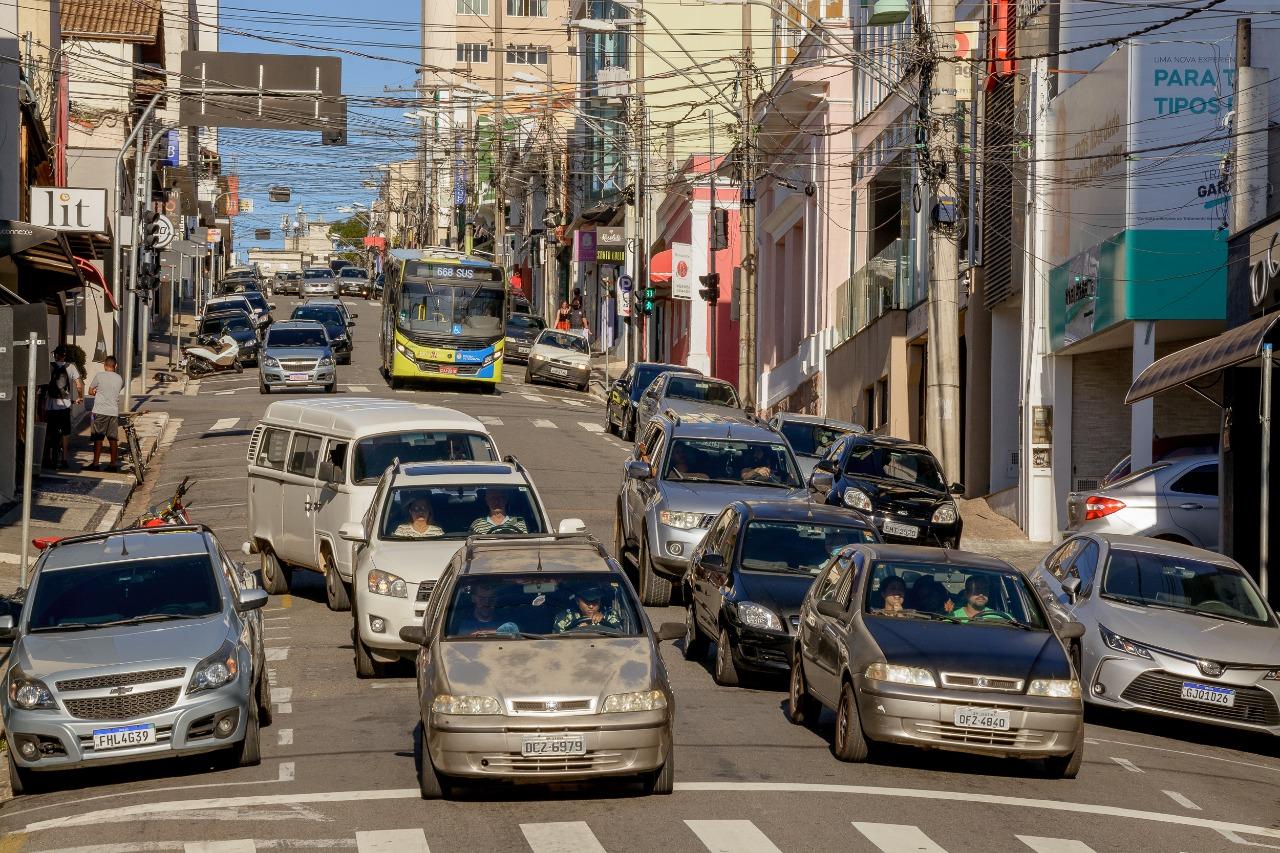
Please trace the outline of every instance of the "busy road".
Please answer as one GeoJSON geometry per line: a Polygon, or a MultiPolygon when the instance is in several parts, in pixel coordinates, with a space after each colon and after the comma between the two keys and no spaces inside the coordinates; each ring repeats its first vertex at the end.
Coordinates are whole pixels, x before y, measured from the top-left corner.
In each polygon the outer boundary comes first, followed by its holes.
{"type": "MultiPolygon", "coordinates": [[[[273,595],[262,612],[274,722],[262,730],[262,764],[228,770],[206,757],[58,773],[49,789],[7,802],[0,811],[5,851],[239,851],[273,849],[354,848],[361,851],[536,850],[800,851],[805,850],[962,851],[1201,851],[1280,847],[1280,747],[1275,738],[1152,717],[1086,712],[1084,761],[1076,779],[1047,779],[1022,762],[898,748],[879,750],[868,764],[844,764],[832,756],[834,715],[827,711],[814,727],[791,725],[785,717],[787,678],[747,678],[736,688],[715,685],[711,660],[683,660],[680,640],[660,645],[675,698],[675,792],[670,797],[647,797],[623,782],[529,786],[469,786],[453,801],[421,801],[415,771],[418,712],[413,667],[402,663],[367,681],[354,676],[351,613],[329,610],[321,575],[297,570],[289,594],[273,595]]],[[[530,473],[553,521],[579,517],[597,538],[612,548],[615,499],[632,446],[606,431],[601,399],[577,390],[525,385],[523,368],[509,366],[496,395],[443,386],[390,389],[376,367],[378,303],[346,298],[356,320],[351,364],[338,366],[338,395],[351,398],[392,397],[435,403],[473,415],[488,427],[504,454],[514,454],[530,473]]],[[[252,431],[274,396],[261,395],[257,369],[193,379],[182,394],[155,396],[143,404],[170,414],[170,431],[134,504],[153,502],[189,475],[194,483],[188,496],[193,520],[210,526],[227,552],[256,570],[258,558],[240,553],[247,534],[245,455],[252,431]]],[[[651,623],[683,622],[683,607],[648,608],[651,623]]],[[[296,299],[277,295],[277,316],[284,317],[296,299]]]]}

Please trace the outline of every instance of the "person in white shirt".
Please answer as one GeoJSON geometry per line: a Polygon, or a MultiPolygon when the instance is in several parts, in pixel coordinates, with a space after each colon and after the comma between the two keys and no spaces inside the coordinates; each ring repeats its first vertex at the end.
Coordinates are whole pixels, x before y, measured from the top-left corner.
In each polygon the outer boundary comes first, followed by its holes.
{"type": "Polygon", "coordinates": [[[124,385],[123,377],[117,372],[117,362],[114,356],[109,356],[104,360],[103,369],[90,382],[88,394],[94,399],[91,430],[94,448],[93,469],[101,470],[100,458],[104,439],[109,443],[111,458],[110,470],[115,470],[118,466],[119,401],[124,385]]]}

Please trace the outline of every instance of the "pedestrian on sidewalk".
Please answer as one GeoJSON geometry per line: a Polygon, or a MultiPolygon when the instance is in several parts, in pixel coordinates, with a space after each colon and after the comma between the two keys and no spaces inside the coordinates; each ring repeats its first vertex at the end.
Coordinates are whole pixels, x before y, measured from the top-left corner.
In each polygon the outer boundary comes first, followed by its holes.
{"type": "Polygon", "coordinates": [[[93,469],[102,470],[100,459],[104,439],[108,442],[111,456],[110,470],[118,470],[119,401],[124,385],[124,380],[117,371],[117,359],[113,356],[107,356],[103,365],[104,369],[91,380],[88,391],[93,400],[91,433],[94,447],[93,469]]]}
{"type": "Polygon", "coordinates": [[[571,310],[568,301],[562,301],[561,305],[557,312],[555,327],[557,330],[566,331],[570,330],[570,318],[571,310]]]}
{"type": "Polygon", "coordinates": [[[71,421],[71,411],[74,404],[83,401],[83,383],[75,364],[67,360],[68,351],[65,345],[59,345],[54,350],[49,382],[44,386],[45,405],[44,412],[47,429],[44,453],[44,467],[62,469],[69,468],[71,421]]]}
{"type": "Polygon", "coordinates": [[[590,345],[590,331],[587,319],[586,313],[583,309],[582,304],[580,300],[576,300],[571,304],[569,318],[569,330],[574,334],[586,339],[588,344],[588,350],[590,345]]]}

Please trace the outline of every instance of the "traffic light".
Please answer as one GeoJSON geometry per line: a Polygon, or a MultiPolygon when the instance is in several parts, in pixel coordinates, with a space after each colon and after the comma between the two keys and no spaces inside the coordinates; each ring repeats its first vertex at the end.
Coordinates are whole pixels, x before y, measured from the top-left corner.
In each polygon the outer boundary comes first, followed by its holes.
{"type": "Polygon", "coordinates": [[[152,254],[143,258],[138,271],[138,290],[145,293],[158,290],[160,283],[160,269],[157,255],[152,254]]]}
{"type": "Polygon", "coordinates": [[[720,207],[712,208],[711,225],[710,248],[714,250],[722,250],[728,248],[728,209],[720,207]]]}
{"type": "Polygon", "coordinates": [[[650,286],[643,289],[641,301],[641,313],[644,315],[651,315],[654,311],[656,299],[656,288],[650,286]]]}
{"type": "Polygon", "coordinates": [[[710,273],[709,275],[699,276],[699,281],[703,286],[699,292],[701,297],[706,301],[712,304],[718,303],[720,293],[719,289],[720,277],[719,273],[710,273]]]}
{"type": "Polygon", "coordinates": [[[160,228],[160,213],[154,210],[147,210],[142,214],[141,243],[144,252],[155,252],[158,248],[160,228]]]}

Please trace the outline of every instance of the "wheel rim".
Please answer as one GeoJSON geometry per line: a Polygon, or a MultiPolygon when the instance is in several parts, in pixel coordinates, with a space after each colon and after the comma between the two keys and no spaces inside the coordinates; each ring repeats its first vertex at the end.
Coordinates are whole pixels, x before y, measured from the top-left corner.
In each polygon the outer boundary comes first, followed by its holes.
{"type": "Polygon", "coordinates": [[[799,712],[801,695],[800,688],[800,680],[799,663],[797,662],[792,669],[790,684],[790,701],[792,714],[793,718],[799,712]]]}
{"type": "Polygon", "coordinates": [[[849,716],[848,713],[847,700],[842,698],[839,708],[837,724],[835,734],[837,749],[843,752],[845,743],[849,716]]]}
{"type": "Polygon", "coordinates": [[[686,608],[685,621],[686,634],[685,637],[685,647],[686,651],[692,648],[696,638],[696,634],[695,619],[692,604],[686,608]]]}

